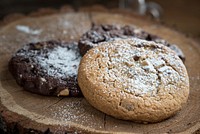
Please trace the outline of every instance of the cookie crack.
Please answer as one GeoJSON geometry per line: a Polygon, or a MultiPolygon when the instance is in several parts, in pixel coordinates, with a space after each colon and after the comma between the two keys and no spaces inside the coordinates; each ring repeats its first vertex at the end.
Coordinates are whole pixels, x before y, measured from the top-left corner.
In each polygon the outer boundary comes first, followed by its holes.
{"type": "Polygon", "coordinates": [[[166,65],[170,67],[180,75],[178,70],[174,67],[164,58],[161,59],[165,62],[166,65]]]}

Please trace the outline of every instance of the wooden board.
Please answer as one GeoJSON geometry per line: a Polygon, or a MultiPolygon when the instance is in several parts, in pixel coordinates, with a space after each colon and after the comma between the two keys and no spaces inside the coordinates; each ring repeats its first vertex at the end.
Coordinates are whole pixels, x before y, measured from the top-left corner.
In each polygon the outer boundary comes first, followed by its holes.
{"type": "Polygon", "coordinates": [[[0,128],[2,128],[9,133],[47,133],[51,132],[56,133],[72,132],[93,133],[177,133],[181,132],[188,133],[198,133],[200,130],[200,52],[200,44],[185,36],[169,28],[163,26],[148,19],[132,14],[118,13],[98,12],[74,12],[35,17],[24,17],[1,27],[0,32],[0,103],[0,128]],[[7,65],[12,54],[26,43],[31,42],[54,39],[69,40],[78,40],[81,35],[91,27],[92,21],[93,23],[102,24],[135,25],[142,28],[150,33],[159,35],[169,41],[178,45],[182,49],[186,56],[186,65],[190,79],[190,95],[187,105],[175,116],[159,123],[149,124],[142,124],[126,121],[119,120],[106,115],[90,106],[84,98],[72,98],[50,97],[33,94],[23,90],[20,86],[18,86],[8,70],[7,65]],[[28,33],[16,29],[20,26],[28,26],[29,30],[35,31],[39,31],[39,34],[28,33]]]}

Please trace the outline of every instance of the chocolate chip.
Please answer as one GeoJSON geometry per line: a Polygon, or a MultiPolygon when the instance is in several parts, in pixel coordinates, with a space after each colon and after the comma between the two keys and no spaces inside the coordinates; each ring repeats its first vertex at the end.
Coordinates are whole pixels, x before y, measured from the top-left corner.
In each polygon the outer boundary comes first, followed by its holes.
{"type": "Polygon", "coordinates": [[[132,57],[134,58],[133,59],[136,61],[137,61],[141,58],[140,57],[136,55],[132,57]]]}

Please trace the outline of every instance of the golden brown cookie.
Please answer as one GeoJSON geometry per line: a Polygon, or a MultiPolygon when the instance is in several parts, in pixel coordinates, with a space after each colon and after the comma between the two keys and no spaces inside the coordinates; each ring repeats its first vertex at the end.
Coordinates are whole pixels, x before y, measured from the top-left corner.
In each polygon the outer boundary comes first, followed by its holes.
{"type": "Polygon", "coordinates": [[[137,39],[124,39],[120,40],[106,42],[88,51],[81,61],[78,74],[78,82],[83,94],[90,104],[102,112],[120,119],[144,122],[157,122],[168,118],[178,112],[187,101],[189,93],[189,81],[186,69],[183,63],[177,55],[172,50],[161,44],[157,44],[154,42],[137,39]]]}

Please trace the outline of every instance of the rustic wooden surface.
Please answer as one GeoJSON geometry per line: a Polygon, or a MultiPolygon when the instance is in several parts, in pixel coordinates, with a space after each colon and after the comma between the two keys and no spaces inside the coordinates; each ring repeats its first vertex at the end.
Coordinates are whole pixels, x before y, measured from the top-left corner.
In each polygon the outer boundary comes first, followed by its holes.
{"type": "MultiPolygon", "coordinates": [[[[187,0],[146,0],[146,2],[155,2],[160,5],[163,9],[163,14],[161,18],[162,21],[167,25],[175,27],[185,33],[200,39],[200,10],[199,5],[200,7],[200,1],[198,0],[191,0],[193,1],[187,0]]],[[[0,19],[4,16],[5,16],[11,13],[29,13],[38,9],[46,7],[57,8],[66,4],[70,4],[73,7],[77,9],[84,6],[91,6],[95,4],[100,4],[107,7],[108,8],[118,8],[119,6],[119,1],[121,0],[58,0],[60,1],[54,0],[41,0],[29,0],[1,0],[0,5],[0,19]]],[[[134,11],[133,7],[131,7],[132,11],[133,12],[134,11]]],[[[129,0],[130,2],[133,1],[137,1],[135,0],[129,0]]]]}
{"type": "Polygon", "coordinates": [[[0,128],[2,128],[8,133],[47,133],[51,132],[58,133],[70,132],[95,133],[176,133],[180,132],[187,133],[199,133],[200,129],[200,65],[200,44],[189,38],[173,30],[152,21],[146,18],[129,13],[115,10],[107,12],[106,9],[99,8],[96,12],[93,10],[97,8],[87,8],[81,9],[78,13],[68,9],[66,14],[63,7],[62,13],[51,15],[45,15],[47,12],[39,16],[33,14],[34,17],[25,17],[21,16],[21,19],[14,19],[17,21],[5,21],[0,30],[0,90],[0,128]],[[178,114],[171,118],[160,123],[148,124],[140,124],[132,122],[115,119],[100,112],[90,106],[84,98],[63,98],[42,96],[30,93],[18,86],[6,67],[12,54],[23,45],[29,42],[53,39],[70,40],[77,40],[86,31],[91,27],[92,22],[99,24],[104,24],[135,25],[142,28],[151,33],[159,35],[169,41],[178,45],[182,49],[186,56],[186,65],[190,79],[190,96],[187,104],[178,114]],[[20,25],[27,26],[34,30],[41,30],[41,34],[35,35],[25,33],[16,29],[16,27],[20,25]]]}

